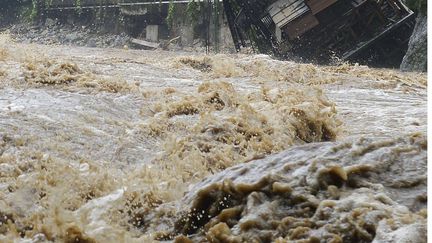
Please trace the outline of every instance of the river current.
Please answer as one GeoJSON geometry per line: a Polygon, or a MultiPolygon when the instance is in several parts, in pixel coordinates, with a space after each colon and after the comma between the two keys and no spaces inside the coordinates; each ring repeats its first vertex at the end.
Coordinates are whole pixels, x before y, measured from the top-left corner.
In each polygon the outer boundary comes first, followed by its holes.
{"type": "Polygon", "coordinates": [[[0,241],[45,242],[147,242],[152,241],[209,242],[426,242],[427,95],[425,74],[399,72],[395,70],[375,69],[354,64],[342,64],[338,66],[319,66],[276,60],[264,55],[221,54],[209,55],[195,53],[32,45],[16,43],[7,36],[1,35],[0,44],[0,241]]]}

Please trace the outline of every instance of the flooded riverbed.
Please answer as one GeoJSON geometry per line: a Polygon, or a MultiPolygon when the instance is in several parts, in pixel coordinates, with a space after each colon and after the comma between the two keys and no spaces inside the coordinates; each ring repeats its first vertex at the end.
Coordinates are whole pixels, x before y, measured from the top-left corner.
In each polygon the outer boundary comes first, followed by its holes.
{"type": "Polygon", "coordinates": [[[346,64],[336,67],[326,67],[278,61],[262,55],[210,55],[156,51],[144,51],[16,44],[6,37],[1,38],[0,51],[0,239],[6,241],[21,238],[33,242],[43,241],[124,242],[162,240],[226,242],[241,242],[249,239],[284,242],[317,242],[321,239],[348,242],[390,242],[401,234],[409,240],[425,233],[426,169],[426,75],[374,69],[346,64]]]}

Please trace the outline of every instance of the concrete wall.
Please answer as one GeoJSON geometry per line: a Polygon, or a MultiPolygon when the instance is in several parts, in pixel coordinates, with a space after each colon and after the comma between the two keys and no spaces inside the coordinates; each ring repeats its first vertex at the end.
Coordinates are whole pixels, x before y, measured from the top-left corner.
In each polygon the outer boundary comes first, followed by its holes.
{"type": "Polygon", "coordinates": [[[199,18],[194,24],[189,20],[186,13],[186,5],[176,5],[175,13],[174,17],[175,21],[171,29],[171,34],[172,38],[180,36],[181,45],[185,47],[205,47],[207,34],[209,37],[209,50],[217,52],[234,52],[235,50],[227,20],[222,10],[216,19],[213,15],[210,19],[206,17],[206,13],[201,13],[199,18]],[[206,20],[210,20],[210,24],[206,24],[206,20]]]}
{"type": "Polygon", "coordinates": [[[151,41],[156,42],[159,40],[159,25],[147,25],[146,28],[146,39],[151,41]]]}

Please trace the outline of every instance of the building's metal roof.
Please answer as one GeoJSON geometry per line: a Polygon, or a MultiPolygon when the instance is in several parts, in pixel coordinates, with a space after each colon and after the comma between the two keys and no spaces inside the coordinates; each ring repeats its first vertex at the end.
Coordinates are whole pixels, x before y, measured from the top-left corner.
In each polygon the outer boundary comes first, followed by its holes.
{"type": "Polygon", "coordinates": [[[276,25],[280,28],[284,27],[285,25],[309,11],[309,7],[305,4],[304,0],[279,0],[274,3],[267,8],[267,10],[276,25]]]}

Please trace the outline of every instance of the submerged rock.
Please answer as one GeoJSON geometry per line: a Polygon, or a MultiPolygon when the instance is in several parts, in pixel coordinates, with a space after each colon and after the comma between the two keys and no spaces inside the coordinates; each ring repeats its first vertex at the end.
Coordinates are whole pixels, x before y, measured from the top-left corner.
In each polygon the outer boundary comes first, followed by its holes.
{"type": "MultiPolygon", "coordinates": [[[[159,239],[175,239],[179,242],[201,242],[206,241],[215,242],[391,242],[402,237],[405,242],[425,242],[426,236],[426,171],[427,155],[426,151],[427,143],[423,135],[415,134],[404,138],[386,140],[360,139],[354,142],[331,142],[310,144],[291,148],[277,155],[233,167],[211,177],[195,185],[177,206],[183,208],[175,219],[161,219],[157,210],[149,216],[148,221],[159,230],[165,228],[163,233],[159,232],[159,239]],[[158,222],[172,222],[163,226],[158,222]]],[[[167,210],[165,205],[160,211],[167,210]]]]}

